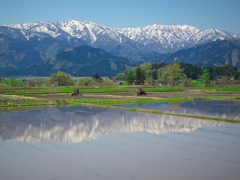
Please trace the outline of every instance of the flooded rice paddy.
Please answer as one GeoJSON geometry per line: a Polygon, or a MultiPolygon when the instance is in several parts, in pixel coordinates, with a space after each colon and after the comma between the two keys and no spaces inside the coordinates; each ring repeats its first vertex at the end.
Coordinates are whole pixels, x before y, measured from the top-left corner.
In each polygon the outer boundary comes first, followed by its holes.
{"type": "MultiPolygon", "coordinates": [[[[49,179],[92,179],[102,179],[106,180],[111,179],[144,179],[196,179],[239,179],[240,173],[240,124],[234,124],[222,122],[147,113],[139,113],[127,111],[114,110],[77,106],[79,107],[69,107],[53,108],[20,112],[0,113],[0,179],[6,180],[19,179],[19,180],[28,179],[42,180],[49,179]]],[[[179,106],[174,110],[182,111],[185,107],[186,112],[194,106],[191,104],[187,103],[179,106]]],[[[207,105],[196,105],[196,107],[201,107],[197,113],[204,113],[204,106],[207,112],[207,105]]],[[[235,112],[234,117],[239,116],[234,110],[230,109],[225,113],[226,117],[235,112]]],[[[169,107],[171,106],[162,104],[161,108],[169,107]]],[[[211,113],[216,114],[215,109],[211,113]]]]}
{"type": "Polygon", "coordinates": [[[201,115],[208,116],[226,117],[231,118],[240,119],[240,103],[239,101],[235,102],[231,101],[188,101],[190,102],[167,103],[169,102],[162,103],[142,104],[140,105],[136,104],[120,105],[116,105],[120,107],[135,108],[147,109],[158,110],[164,112],[171,112],[183,114],[201,115]]]}

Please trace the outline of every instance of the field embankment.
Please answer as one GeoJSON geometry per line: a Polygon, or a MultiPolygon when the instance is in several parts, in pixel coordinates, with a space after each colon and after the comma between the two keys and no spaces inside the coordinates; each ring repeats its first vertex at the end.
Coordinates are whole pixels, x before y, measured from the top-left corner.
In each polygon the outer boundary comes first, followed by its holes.
{"type": "MultiPolygon", "coordinates": [[[[74,88],[75,87],[47,87],[19,88],[0,88],[0,112],[12,111],[27,110],[39,108],[44,108],[64,106],[73,106],[80,105],[95,106],[107,108],[117,108],[111,105],[122,104],[142,104],[158,102],[178,102],[200,100],[227,100],[236,101],[240,100],[240,88],[220,88],[216,89],[210,88],[166,88],[146,87],[144,88],[148,95],[138,96],[136,94],[137,86],[129,86],[123,87],[76,87],[80,89],[80,94],[76,96],[72,96],[70,95],[74,88]]],[[[221,118],[211,117],[205,117],[205,119],[209,119],[222,120],[221,118]]],[[[162,112],[156,112],[151,110],[147,110],[148,112],[166,114],[162,112]]],[[[146,110],[139,109],[135,111],[140,111],[145,112],[146,110]]],[[[172,115],[180,115],[178,114],[166,113],[172,115]]],[[[224,119],[227,120],[234,121],[231,119],[224,119]]],[[[189,115],[183,115],[186,116],[191,116],[189,115]]]]}

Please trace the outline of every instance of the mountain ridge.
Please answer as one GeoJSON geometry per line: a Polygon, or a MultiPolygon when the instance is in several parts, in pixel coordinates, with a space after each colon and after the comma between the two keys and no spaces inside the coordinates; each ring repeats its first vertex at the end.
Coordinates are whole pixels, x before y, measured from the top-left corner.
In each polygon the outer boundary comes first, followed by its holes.
{"type": "Polygon", "coordinates": [[[236,66],[240,68],[240,40],[223,40],[221,41],[217,41],[193,47],[184,50],[180,50],[167,56],[162,59],[162,62],[169,63],[178,62],[178,63],[182,62],[186,63],[193,64],[200,66],[207,66],[214,67],[227,65],[232,64],[230,65],[236,66]]]}
{"type": "Polygon", "coordinates": [[[138,62],[156,62],[165,57],[165,54],[174,53],[178,51],[217,41],[218,40],[233,40],[240,39],[240,35],[226,32],[216,29],[201,30],[193,26],[185,25],[165,25],[155,24],[143,27],[133,28],[115,28],[104,26],[89,21],[67,20],[69,21],[49,22],[33,22],[21,24],[4,25],[0,26],[0,71],[4,73],[8,71],[29,67],[68,49],[80,46],[90,46],[96,48],[100,48],[115,56],[120,56],[138,62]]]}
{"type": "MultiPolygon", "coordinates": [[[[98,74],[102,76],[114,76],[118,73],[122,72],[123,68],[130,68],[139,65],[135,62],[122,57],[115,56],[101,49],[88,46],[78,46],[80,47],[71,48],[51,57],[44,60],[37,64],[28,67],[24,69],[7,73],[8,76],[31,76],[29,75],[38,76],[49,76],[53,73],[55,73],[60,70],[70,74],[74,76],[93,76],[93,74],[98,74]]],[[[240,40],[224,40],[222,41],[216,41],[211,43],[205,44],[187,49],[178,51],[160,58],[158,62],[173,63],[173,62],[182,63],[186,63],[196,65],[201,67],[205,66],[210,67],[216,67],[228,65],[232,65],[240,68],[240,40]]]]}
{"type": "Polygon", "coordinates": [[[9,76],[13,75],[22,76],[49,76],[54,73],[58,71],[63,71],[74,76],[93,76],[94,74],[98,74],[102,76],[113,76],[120,72],[125,68],[132,67],[138,65],[134,62],[132,62],[125,58],[119,57],[112,55],[105,51],[101,49],[88,46],[80,46],[78,47],[72,48],[64,51],[56,55],[46,59],[34,65],[28,67],[24,69],[12,71],[8,73],[9,76]]]}
{"type": "MultiPolygon", "coordinates": [[[[133,28],[114,28],[101,25],[92,22],[86,21],[69,20],[67,21],[61,21],[53,23],[48,22],[46,23],[42,22],[38,23],[37,22],[33,23],[33,22],[23,24],[7,25],[3,26],[21,30],[22,34],[29,40],[32,38],[37,36],[40,40],[41,37],[39,33],[44,33],[54,38],[62,38],[70,36],[74,38],[80,39],[85,41],[89,46],[98,47],[98,41],[102,41],[102,37],[106,36],[113,41],[118,44],[130,43],[129,41],[135,42],[139,49],[145,48],[146,52],[150,52],[155,51],[161,53],[171,53],[176,51],[182,49],[206,43],[207,42],[226,39],[240,39],[240,35],[226,32],[217,29],[213,29],[201,30],[193,26],[187,25],[165,25],[155,24],[143,27],[133,28]]],[[[101,48],[108,51],[107,45],[105,45],[101,48]]]]}

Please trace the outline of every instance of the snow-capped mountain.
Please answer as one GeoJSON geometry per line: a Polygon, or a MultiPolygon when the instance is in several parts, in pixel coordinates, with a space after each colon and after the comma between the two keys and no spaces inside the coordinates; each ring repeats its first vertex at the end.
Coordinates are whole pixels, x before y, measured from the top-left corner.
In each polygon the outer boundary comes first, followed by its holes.
{"type": "Polygon", "coordinates": [[[153,51],[161,53],[167,53],[176,51],[187,47],[191,47],[213,41],[227,39],[239,39],[240,35],[236,34],[232,34],[227,32],[215,29],[201,30],[195,27],[186,25],[173,25],[171,26],[155,24],[140,28],[113,28],[99,25],[92,22],[84,21],[70,20],[68,21],[52,23],[47,22],[45,23],[41,22],[39,23],[33,22],[24,24],[6,25],[4,26],[20,30],[23,35],[30,41],[34,38],[38,38],[39,41],[47,35],[51,36],[53,38],[69,40],[73,38],[84,40],[89,46],[97,47],[109,51],[115,50],[117,46],[122,46],[124,48],[131,46],[138,49],[140,52],[144,51],[151,52],[153,51]]]}
{"type": "Polygon", "coordinates": [[[33,22],[22,24],[4,25],[0,27],[0,68],[7,68],[14,69],[23,68],[37,63],[42,60],[50,57],[70,48],[83,45],[102,49],[114,55],[121,56],[137,61],[160,61],[160,59],[164,53],[172,53],[176,51],[219,40],[240,39],[240,34],[233,34],[223,31],[215,29],[201,30],[195,27],[187,25],[173,25],[171,26],[155,24],[149,26],[136,28],[115,28],[103,26],[95,23],[86,21],[68,20],[69,21],[57,22],[33,22]]]}

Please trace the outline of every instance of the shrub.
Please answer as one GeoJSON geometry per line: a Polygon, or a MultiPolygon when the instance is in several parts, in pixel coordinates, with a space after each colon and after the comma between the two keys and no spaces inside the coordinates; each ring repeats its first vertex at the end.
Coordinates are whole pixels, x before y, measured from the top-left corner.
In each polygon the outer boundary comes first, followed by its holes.
{"type": "Polygon", "coordinates": [[[51,84],[57,84],[58,86],[73,85],[74,85],[74,81],[70,74],[65,73],[61,71],[59,71],[55,74],[51,74],[51,77],[50,78],[51,84]]]}
{"type": "Polygon", "coordinates": [[[99,84],[92,78],[80,78],[77,83],[79,86],[94,86],[99,84]]]}
{"type": "Polygon", "coordinates": [[[23,84],[19,79],[15,78],[12,78],[5,80],[4,83],[10,86],[16,87],[19,86],[23,86],[23,84]]]}
{"type": "Polygon", "coordinates": [[[200,87],[201,86],[201,82],[196,80],[192,80],[192,85],[195,87],[200,87]]]}
{"type": "Polygon", "coordinates": [[[127,86],[128,82],[127,84],[127,81],[123,81],[122,84],[122,86],[127,86]]]}

